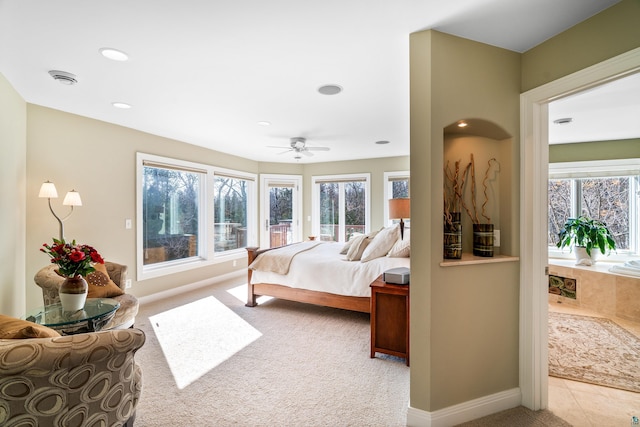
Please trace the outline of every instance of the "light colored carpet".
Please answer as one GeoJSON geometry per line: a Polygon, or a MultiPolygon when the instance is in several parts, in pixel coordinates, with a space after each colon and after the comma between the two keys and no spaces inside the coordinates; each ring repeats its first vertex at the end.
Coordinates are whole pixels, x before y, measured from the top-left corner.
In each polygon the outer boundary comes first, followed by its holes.
{"type": "Polygon", "coordinates": [[[636,392],[640,392],[640,340],[634,335],[608,319],[560,313],[549,312],[549,374],[558,377],[636,392]]]}
{"type": "Polygon", "coordinates": [[[225,284],[190,292],[179,297],[142,305],[135,325],[147,333],[147,343],[135,356],[143,371],[143,394],[137,410],[136,427],[169,426],[405,426],[409,397],[409,369],[402,359],[390,357],[369,358],[370,344],[369,315],[277,300],[272,300],[254,308],[245,307],[241,299],[246,294],[244,286],[225,284]]]}

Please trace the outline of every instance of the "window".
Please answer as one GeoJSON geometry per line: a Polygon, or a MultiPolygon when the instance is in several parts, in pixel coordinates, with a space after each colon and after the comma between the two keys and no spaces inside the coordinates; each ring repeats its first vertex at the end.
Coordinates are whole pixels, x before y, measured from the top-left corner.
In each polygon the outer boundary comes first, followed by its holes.
{"type": "Polygon", "coordinates": [[[249,194],[253,181],[245,178],[231,176],[216,172],[214,180],[214,198],[213,202],[214,214],[214,251],[219,253],[237,249],[247,247],[247,230],[249,206],[249,194]]]}
{"type": "Polygon", "coordinates": [[[138,281],[203,266],[230,257],[239,258],[245,255],[241,249],[254,242],[255,194],[254,187],[255,175],[225,169],[146,154],[138,153],[138,193],[137,265],[138,281]]]}
{"type": "MultiPolygon", "coordinates": [[[[399,223],[399,219],[389,220],[389,212],[388,199],[395,198],[410,198],[410,175],[408,171],[400,171],[398,172],[384,172],[384,179],[385,184],[384,189],[384,197],[383,201],[384,211],[384,224],[391,225],[395,223],[399,223]]],[[[410,219],[403,219],[406,228],[410,228],[410,219]]]]}
{"type": "Polygon", "coordinates": [[[314,233],[319,236],[320,240],[345,242],[355,233],[368,233],[369,213],[369,190],[370,174],[358,174],[354,175],[328,176],[312,177],[313,191],[313,214],[314,221],[313,225],[314,233]]]}
{"type": "Polygon", "coordinates": [[[551,255],[558,256],[562,253],[556,248],[558,233],[562,228],[567,218],[584,215],[603,221],[611,231],[616,242],[617,252],[613,254],[613,258],[639,254],[638,196],[640,173],[640,161],[636,159],[628,160],[561,163],[549,164],[548,195],[549,199],[548,210],[549,225],[548,230],[548,242],[551,255]]]}
{"type": "Polygon", "coordinates": [[[199,255],[197,249],[200,232],[201,214],[199,207],[199,194],[205,174],[202,170],[177,169],[173,166],[156,164],[151,162],[143,162],[142,202],[142,235],[143,265],[150,265],[168,261],[182,260],[199,255]]]}

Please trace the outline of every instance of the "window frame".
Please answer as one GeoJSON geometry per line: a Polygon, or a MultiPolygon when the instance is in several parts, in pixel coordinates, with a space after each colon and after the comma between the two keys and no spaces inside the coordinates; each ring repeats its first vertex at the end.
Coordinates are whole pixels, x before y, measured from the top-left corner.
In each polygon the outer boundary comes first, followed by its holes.
{"type": "Polygon", "coordinates": [[[246,257],[246,250],[244,247],[221,252],[216,255],[213,238],[214,234],[214,211],[213,207],[215,187],[213,181],[218,177],[229,177],[237,179],[243,179],[249,182],[247,189],[247,205],[246,209],[247,233],[247,247],[255,245],[256,240],[257,208],[257,179],[259,175],[225,168],[211,166],[211,180],[207,197],[207,203],[211,203],[211,213],[207,224],[211,226],[211,230],[207,237],[207,242],[211,242],[208,252],[213,259],[214,263],[225,262],[246,257]]]}
{"type": "MultiPolygon", "coordinates": [[[[320,236],[320,182],[338,182],[363,181],[365,184],[365,233],[369,233],[371,225],[370,215],[371,197],[371,173],[357,173],[353,174],[320,175],[311,177],[312,185],[312,235],[320,236]]],[[[343,233],[339,233],[339,242],[344,242],[343,237],[343,233]]],[[[340,197],[343,198],[345,194],[341,194],[340,197]]]]}
{"type": "Polygon", "coordinates": [[[221,252],[215,252],[213,239],[214,233],[214,180],[217,175],[230,176],[241,179],[245,179],[251,183],[247,189],[247,246],[255,245],[256,240],[257,180],[257,174],[177,159],[147,153],[137,152],[136,158],[136,280],[141,281],[204,267],[234,260],[246,258],[246,250],[242,248],[221,252]],[[178,260],[167,261],[148,265],[144,265],[143,214],[143,187],[145,162],[149,162],[160,166],[165,165],[170,168],[201,171],[204,175],[199,189],[198,210],[199,214],[198,231],[198,247],[196,256],[178,260]]]}
{"type": "MultiPolygon", "coordinates": [[[[572,198],[571,215],[576,216],[580,191],[576,191],[576,180],[587,178],[601,178],[625,176],[631,177],[629,185],[629,250],[622,250],[612,251],[608,257],[601,257],[601,261],[623,262],[640,255],[640,158],[632,158],[628,159],[600,160],[587,161],[549,163],[548,181],[552,179],[557,180],[563,179],[572,180],[572,198]]],[[[575,259],[575,253],[548,245],[548,258],[565,259],[575,259]]]]}

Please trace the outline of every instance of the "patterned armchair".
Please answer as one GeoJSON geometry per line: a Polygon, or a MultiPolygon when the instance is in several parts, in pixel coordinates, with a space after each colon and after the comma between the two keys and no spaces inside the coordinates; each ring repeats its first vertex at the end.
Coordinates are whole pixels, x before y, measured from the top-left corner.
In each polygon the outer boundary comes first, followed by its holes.
{"type": "MultiPolygon", "coordinates": [[[[102,329],[112,329],[116,328],[121,329],[130,327],[134,325],[135,317],[138,313],[139,305],[137,298],[134,295],[125,293],[125,287],[127,275],[127,266],[112,262],[106,261],[104,265],[109,278],[117,286],[116,289],[123,294],[115,296],[108,295],[102,295],[116,300],[121,304],[111,321],[102,329]]],[[[65,279],[56,273],[56,265],[50,264],[37,272],[34,278],[35,283],[42,288],[44,305],[59,303],[59,287],[65,279]]]]}
{"type": "Polygon", "coordinates": [[[145,334],[140,330],[131,328],[49,338],[0,339],[0,425],[7,427],[14,426],[90,427],[105,426],[133,426],[135,411],[142,391],[141,370],[134,360],[134,354],[145,343],[145,334]]]}

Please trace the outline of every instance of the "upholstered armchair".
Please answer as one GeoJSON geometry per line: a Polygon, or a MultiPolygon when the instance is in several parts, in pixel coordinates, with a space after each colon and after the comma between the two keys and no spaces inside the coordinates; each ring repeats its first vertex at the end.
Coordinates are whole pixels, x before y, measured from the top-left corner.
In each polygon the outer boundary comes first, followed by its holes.
{"type": "MultiPolygon", "coordinates": [[[[94,287],[90,286],[88,297],[105,297],[112,298],[118,301],[120,305],[114,316],[110,321],[103,329],[112,329],[116,328],[121,329],[133,326],[139,307],[138,299],[134,296],[125,292],[125,287],[127,276],[127,266],[113,262],[105,261],[106,273],[111,282],[113,282],[104,287],[94,287]],[[100,295],[92,295],[92,289],[100,292],[100,295]]],[[[60,302],[59,293],[59,287],[65,279],[56,272],[56,265],[50,264],[37,272],[34,278],[36,284],[42,288],[44,303],[45,306],[60,302]]]]}
{"type": "Polygon", "coordinates": [[[141,330],[130,328],[74,335],[43,338],[11,339],[0,339],[0,426],[50,426],[57,427],[80,426],[86,427],[109,426],[133,426],[135,412],[142,390],[142,373],[133,356],[145,341],[145,335],[141,330]]]}

